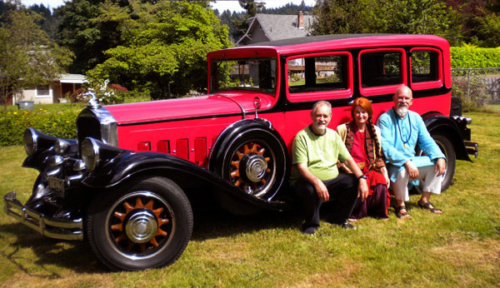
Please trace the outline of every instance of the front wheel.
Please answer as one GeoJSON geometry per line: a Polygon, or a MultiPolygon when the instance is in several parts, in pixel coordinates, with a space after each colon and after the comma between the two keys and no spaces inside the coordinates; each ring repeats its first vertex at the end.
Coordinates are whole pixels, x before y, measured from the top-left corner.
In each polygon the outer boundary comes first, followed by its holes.
{"type": "Polygon", "coordinates": [[[129,188],[120,189],[101,195],[97,195],[91,204],[87,219],[87,233],[90,245],[97,258],[112,270],[139,270],[170,265],[176,261],[186,248],[192,233],[193,225],[193,217],[190,202],[179,186],[169,179],[158,177],[141,179],[129,188]]]}

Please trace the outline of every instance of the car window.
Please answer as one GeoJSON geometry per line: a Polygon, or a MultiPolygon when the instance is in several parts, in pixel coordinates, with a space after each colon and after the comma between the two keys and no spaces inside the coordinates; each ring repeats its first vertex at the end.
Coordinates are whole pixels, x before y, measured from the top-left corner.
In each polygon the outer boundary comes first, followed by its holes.
{"type": "Polygon", "coordinates": [[[268,93],[274,94],[276,90],[276,58],[253,58],[251,59],[218,59],[213,61],[211,67],[212,67],[210,83],[212,92],[227,90],[256,90],[268,93]]]}
{"type": "Polygon", "coordinates": [[[412,49],[410,54],[411,76],[411,88],[414,90],[419,90],[437,88],[441,87],[443,84],[443,66],[441,52],[440,50],[432,48],[422,48],[418,47],[412,49]]]}
{"type": "Polygon", "coordinates": [[[361,53],[361,85],[366,88],[402,84],[403,82],[402,71],[402,65],[401,61],[402,55],[400,51],[381,51],[379,52],[361,53]]]}
{"type": "Polygon", "coordinates": [[[323,55],[321,56],[307,57],[288,60],[288,85],[289,93],[317,92],[321,91],[342,90],[348,89],[348,60],[348,55],[323,55]]]}

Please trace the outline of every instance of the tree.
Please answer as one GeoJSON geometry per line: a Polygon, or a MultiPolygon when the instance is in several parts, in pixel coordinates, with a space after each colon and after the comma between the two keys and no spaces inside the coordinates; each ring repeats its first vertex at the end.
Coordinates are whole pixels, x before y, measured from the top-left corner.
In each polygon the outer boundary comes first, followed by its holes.
{"type": "Polygon", "coordinates": [[[317,4],[313,10],[313,14],[317,17],[312,26],[312,33],[315,35],[338,34],[345,34],[362,33],[367,24],[360,20],[362,11],[369,8],[362,1],[354,0],[324,0],[322,1],[317,1],[317,4]]]}
{"type": "Polygon", "coordinates": [[[164,99],[169,95],[169,85],[173,94],[183,95],[193,89],[200,90],[206,87],[206,52],[229,47],[227,26],[221,24],[209,6],[207,1],[159,1],[153,4],[135,0],[129,0],[130,7],[123,7],[108,1],[102,5],[102,14],[96,20],[105,23],[110,20],[116,20],[124,43],[104,52],[108,59],[103,63],[98,65],[87,74],[91,79],[102,80],[108,78],[114,83],[119,83],[130,89],[148,91],[153,99],[164,99]]]}
{"type": "MultiPolygon", "coordinates": [[[[121,34],[118,30],[118,22],[113,19],[107,19],[107,21],[94,21],[101,13],[100,6],[105,0],[73,0],[66,2],[64,6],[56,10],[56,14],[60,17],[58,37],[59,44],[70,49],[76,56],[75,60],[70,68],[70,72],[85,74],[87,70],[93,69],[96,65],[104,62],[106,58],[104,51],[121,44],[121,34]]],[[[127,0],[114,0],[113,3],[117,3],[121,7],[125,7],[129,4],[127,0]]]]}
{"type": "Polygon", "coordinates": [[[249,19],[253,17],[257,14],[257,12],[263,8],[264,8],[265,3],[261,2],[255,2],[255,0],[239,0],[239,3],[242,8],[246,10],[246,13],[243,20],[236,19],[232,21],[235,28],[235,31],[233,35],[236,39],[238,39],[245,34],[249,27],[249,19]]]}
{"type": "Polygon", "coordinates": [[[475,19],[478,24],[474,29],[477,33],[478,40],[478,44],[482,47],[500,47],[500,14],[494,13],[488,13],[483,17],[476,17],[475,19]]]}
{"type": "Polygon", "coordinates": [[[36,85],[45,84],[57,78],[72,61],[72,55],[70,51],[60,47],[49,38],[46,32],[41,29],[39,22],[43,19],[40,15],[28,10],[17,1],[13,1],[11,8],[4,10],[0,27],[0,102],[4,103],[22,88],[36,85]]]}

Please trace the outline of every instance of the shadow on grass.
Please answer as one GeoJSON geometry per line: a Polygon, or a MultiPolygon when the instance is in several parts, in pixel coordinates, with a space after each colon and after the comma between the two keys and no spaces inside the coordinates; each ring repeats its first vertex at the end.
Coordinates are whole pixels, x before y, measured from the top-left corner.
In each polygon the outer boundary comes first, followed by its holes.
{"type": "Polygon", "coordinates": [[[215,209],[212,211],[206,211],[195,213],[194,222],[194,230],[191,240],[198,241],[221,237],[225,237],[245,233],[249,233],[262,230],[273,229],[299,229],[303,219],[300,212],[295,209],[284,212],[279,212],[261,211],[253,215],[234,215],[221,209],[215,209]]]}
{"type": "MultiPolygon", "coordinates": [[[[53,265],[72,270],[78,273],[102,273],[108,271],[97,259],[92,253],[88,244],[82,241],[68,241],[53,239],[43,236],[20,223],[0,225],[0,237],[5,239],[5,235],[10,234],[17,238],[15,242],[8,244],[13,249],[8,249],[4,246],[0,254],[26,274],[33,277],[37,277],[45,279],[53,279],[64,278],[52,269],[45,268],[48,265],[53,265]],[[23,249],[30,249],[36,256],[36,260],[30,263],[28,259],[24,255],[23,249]],[[48,274],[41,275],[38,270],[47,272],[48,274]],[[34,269],[32,265],[39,267],[34,269]],[[31,271],[37,271],[35,274],[31,271]]],[[[8,241],[1,241],[7,244],[8,241]]]]}

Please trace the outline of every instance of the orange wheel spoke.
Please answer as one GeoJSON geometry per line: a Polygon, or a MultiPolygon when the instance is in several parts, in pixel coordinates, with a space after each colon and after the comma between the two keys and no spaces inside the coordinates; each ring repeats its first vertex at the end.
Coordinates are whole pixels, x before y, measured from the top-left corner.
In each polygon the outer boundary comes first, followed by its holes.
{"type": "Polygon", "coordinates": [[[265,160],[266,162],[270,162],[271,161],[270,157],[266,157],[265,160]]]}
{"type": "Polygon", "coordinates": [[[161,229],[158,229],[156,234],[155,235],[155,236],[159,236],[166,237],[167,236],[167,232],[161,229]]]}
{"type": "Polygon", "coordinates": [[[153,210],[154,215],[157,217],[159,217],[159,216],[164,210],[163,206],[162,208],[161,206],[160,208],[153,210]]]}
{"type": "Polygon", "coordinates": [[[131,206],[128,202],[124,202],[123,205],[126,210],[126,214],[127,214],[135,208],[131,206]]]}
{"type": "Polygon", "coordinates": [[[260,149],[257,153],[258,155],[263,156],[265,152],[265,148],[260,149]]]}
{"type": "Polygon", "coordinates": [[[154,237],[150,240],[149,244],[150,242],[154,247],[158,247],[159,245],[155,238],[154,237]]]}
{"type": "Polygon", "coordinates": [[[125,235],[126,234],[121,233],[123,234],[119,234],[121,235],[115,238],[115,242],[118,243],[122,241],[127,239],[125,235]]]}
{"type": "Polygon", "coordinates": [[[256,153],[257,153],[257,144],[254,143],[252,146],[251,151],[249,152],[256,153]]]}
{"type": "Polygon", "coordinates": [[[152,198],[145,206],[145,208],[151,211],[153,211],[154,201],[152,198]]]}
{"type": "Polygon", "coordinates": [[[244,154],[248,154],[250,151],[249,147],[247,146],[250,144],[246,144],[245,146],[244,144],[244,154]]]}
{"type": "Polygon", "coordinates": [[[146,244],[144,243],[142,243],[138,246],[140,246],[140,250],[142,254],[143,253],[146,251],[146,244]]]}
{"type": "Polygon", "coordinates": [[[140,198],[138,196],[136,199],[136,203],[135,207],[136,209],[139,208],[144,208],[144,206],[140,198]]]}
{"type": "Polygon", "coordinates": [[[165,218],[159,218],[158,221],[159,219],[158,224],[158,228],[163,225],[166,224],[168,224],[170,222],[169,219],[165,218]]]}
{"type": "Polygon", "coordinates": [[[234,168],[239,169],[239,167],[240,161],[232,161],[231,164],[231,166],[236,167],[234,168]]]}
{"type": "Polygon", "coordinates": [[[233,184],[237,187],[239,187],[241,184],[241,180],[239,179],[233,184]]]}
{"type": "Polygon", "coordinates": [[[115,224],[111,226],[111,230],[116,231],[124,232],[123,231],[123,227],[122,223],[118,223],[120,224],[115,224]]]}
{"type": "Polygon", "coordinates": [[[235,152],[237,153],[235,153],[239,160],[241,160],[243,158],[244,154],[238,151],[235,152]]]}
{"type": "Polygon", "coordinates": [[[114,217],[118,218],[118,219],[122,221],[120,222],[123,222],[126,216],[126,214],[121,213],[117,211],[114,212],[114,217]]]}
{"type": "Polygon", "coordinates": [[[232,172],[230,173],[232,174],[230,174],[232,178],[239,177],[240,176],[239,171],[240,170],[236,170],[232,172]]]}
{"type": "Polygon", "coordinates": [[[261,184],[265,184],[266,182],[265,178],[264,180],[263,178],[260,182],[261,184]]]}

